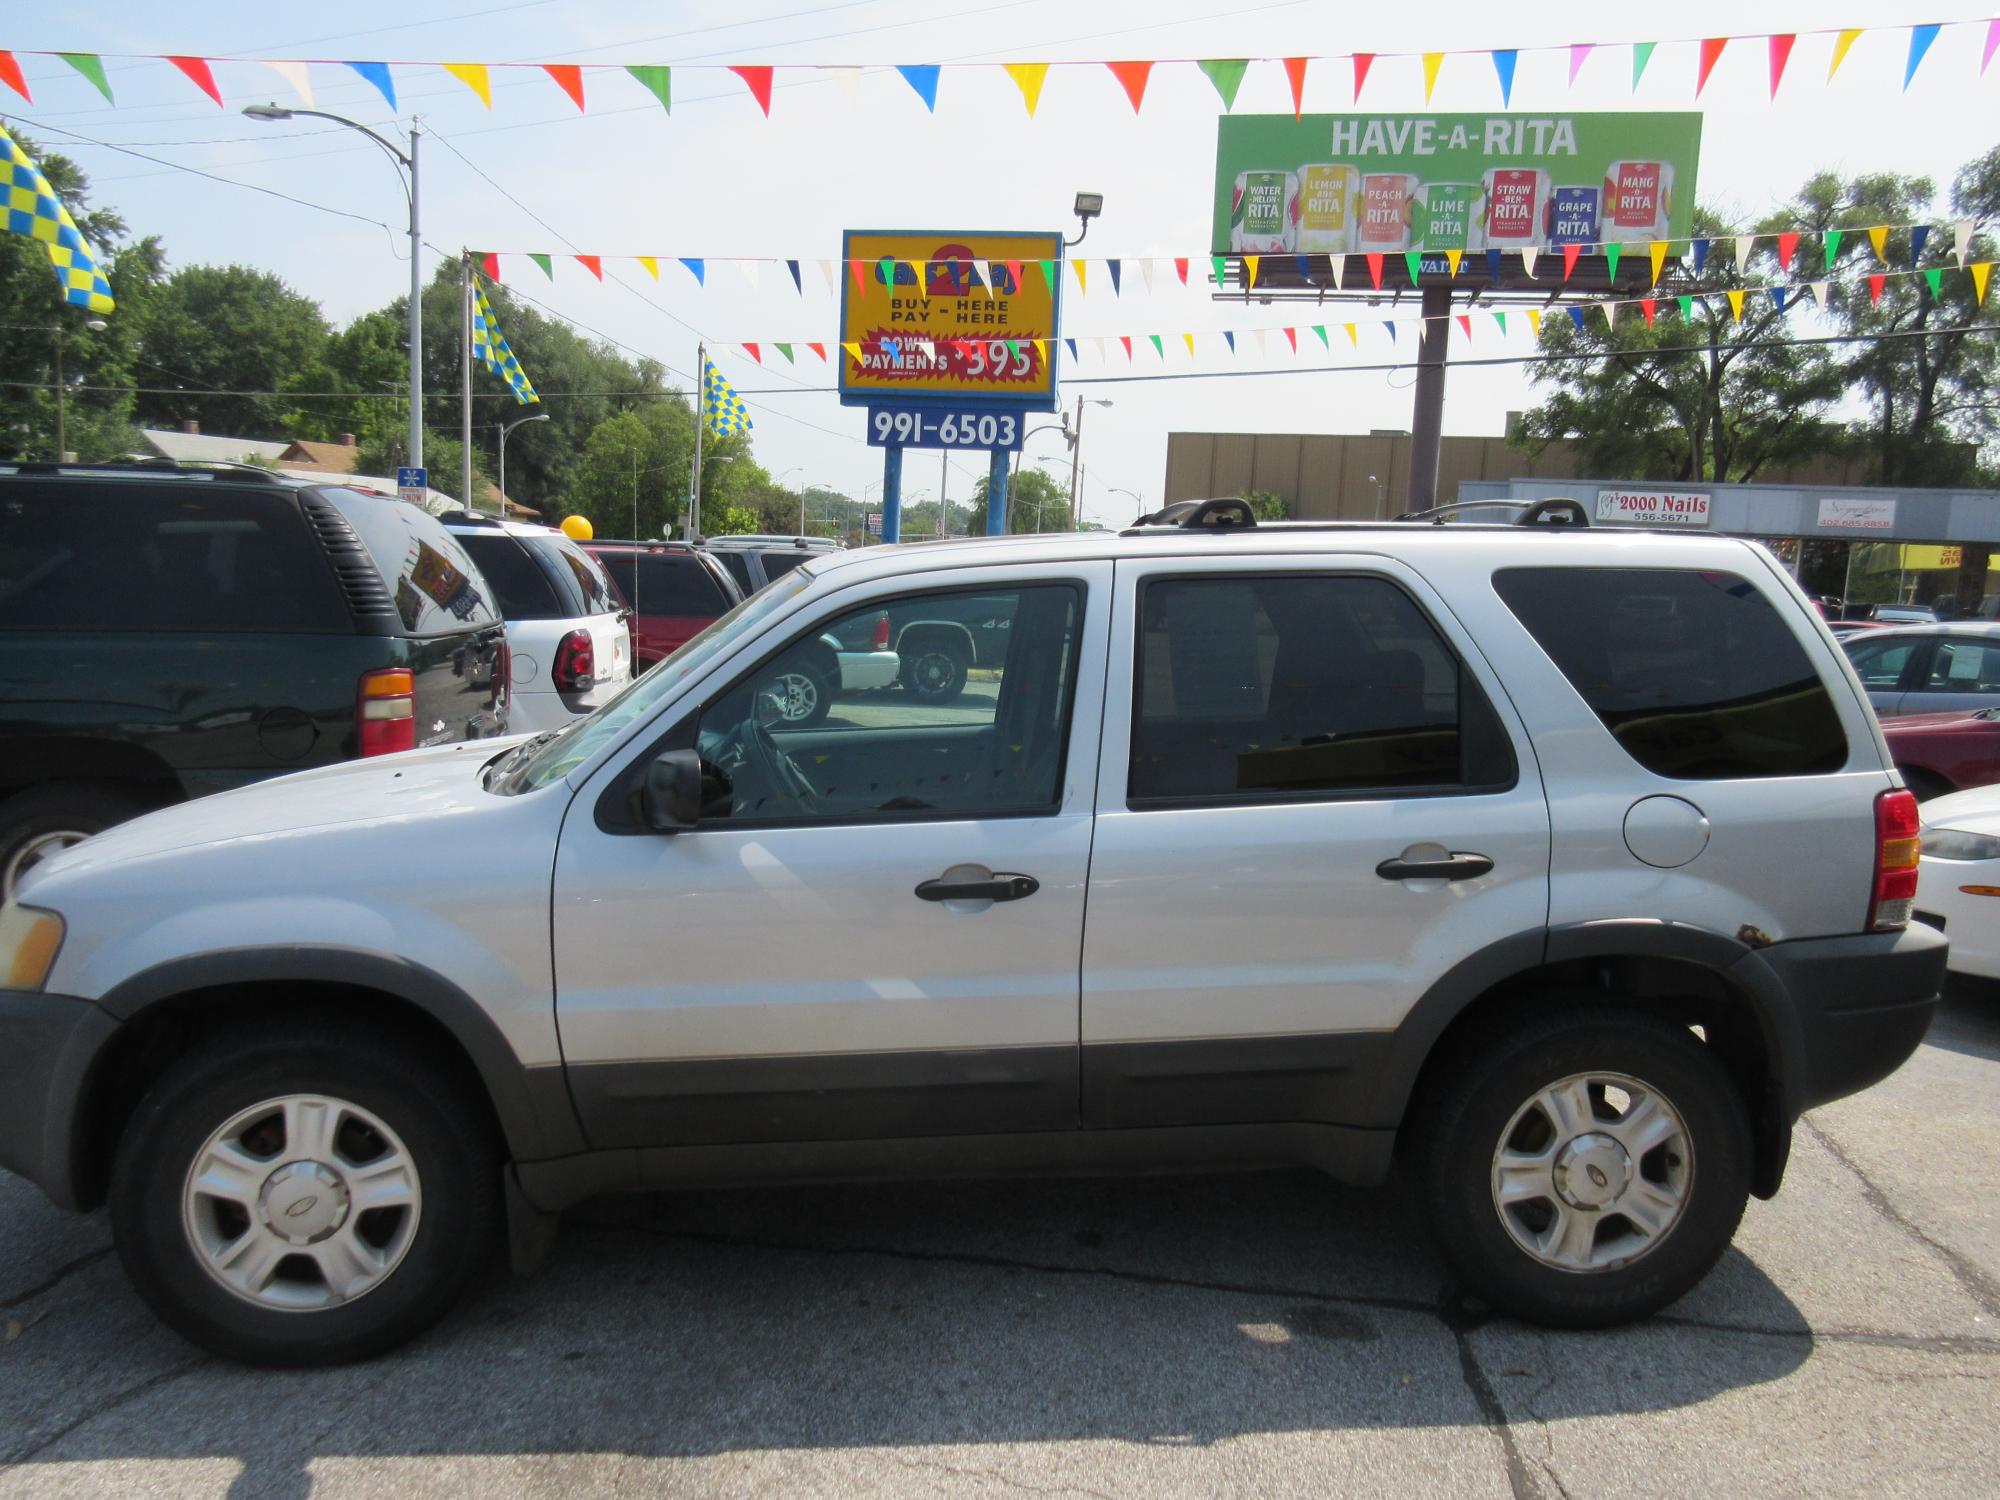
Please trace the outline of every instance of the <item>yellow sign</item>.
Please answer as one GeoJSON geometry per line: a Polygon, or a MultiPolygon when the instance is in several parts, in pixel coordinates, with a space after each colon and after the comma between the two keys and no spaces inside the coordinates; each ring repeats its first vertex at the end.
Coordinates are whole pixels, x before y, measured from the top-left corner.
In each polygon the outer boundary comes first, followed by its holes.
{"type": "Polygon", "coordinates": [[[849,232],[845,236],[839,391],[844,405],[867,405],[934,400],[991,402],[1032,409],[1054,409],[1063,259],[1060,233],[849,232]]]}

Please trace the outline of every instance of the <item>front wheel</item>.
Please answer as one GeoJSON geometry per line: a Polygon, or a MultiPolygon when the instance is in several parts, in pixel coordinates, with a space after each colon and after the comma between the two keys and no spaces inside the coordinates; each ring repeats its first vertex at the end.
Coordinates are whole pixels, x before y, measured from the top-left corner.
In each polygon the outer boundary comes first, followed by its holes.
{"type": "Polygon", "coordinates": [[[499,1163],[480,1108],[452,1078],[399,1048],[349,1033],[304,1027],[251,1033],[176,1061],[142,1099],[118,1147],[109,1197],[114,1241],[129,1278],[161,1320],[212,1353],[249,1363],[294,1366],[333,1364],[373,1356],[400,1344],[439,1317],[481,1265],[495,1240],[499,1163]]]}
{"type": "Polygon", "coordinates": [[[1440,1252],[1467,1285],[1503,1313],[1558,1327],[1604,1327],[1646,1316],[1680,1297],[1703,1278],[1729,1244],[1747,1201],[1752,1152],[1749,1120],[1738,1089],[1719,1061],[1689,1030],[1644,1013],[1597,1006],[1558,1011],[1502,1035],[1423,1091],[1415,1124],[1427,1212],[1440,1252]]]}

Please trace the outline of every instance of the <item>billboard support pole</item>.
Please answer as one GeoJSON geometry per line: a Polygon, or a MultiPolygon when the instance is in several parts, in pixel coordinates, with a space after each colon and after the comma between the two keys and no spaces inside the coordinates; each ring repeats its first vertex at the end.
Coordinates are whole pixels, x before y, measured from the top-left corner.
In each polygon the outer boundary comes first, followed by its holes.
{"type": "Polygon", "coordinates": [[[900,496],[904,451],[901,447],[892,446],[884,448],[884,462],[882,526],[881,537],[884,545],[898,543],[900,535],[900,496]]]}
{"type": "Polygon", "coordinates": [[[986,525],[987,536],[1000,536],[1008,534],[1008,491],[1009,455],[1005,449],[997,448],[991,451],[989,468],[986,525]]]}
{"type": "Polygon", "coordinates": [[[1436,286],[1421,289],[1422,331],[1414,393],[1411,455],[1406,507],[1414,512],[1435,506],[1446,373],[1447,340],[1452,295],[1450,287],[1436,286]]]}

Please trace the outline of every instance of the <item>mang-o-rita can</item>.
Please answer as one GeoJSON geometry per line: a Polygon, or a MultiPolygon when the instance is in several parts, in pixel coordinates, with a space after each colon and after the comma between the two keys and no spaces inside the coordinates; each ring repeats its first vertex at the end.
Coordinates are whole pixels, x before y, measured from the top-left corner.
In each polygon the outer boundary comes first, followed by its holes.
{"type": "Polygon", "coordinates": [[[1420,178],[1408,173],[1365,173],[1361,175],[1357,204],[1354,249],[1365,252],[1403,251],[1409,248],[1414,198],[1420,186],[1420,178]]]}
{"type": "Polygon", "coordinates": [[[1598,184],[1582,185],[1558,184],[1551,189],[1545,209],[1543,243],[1551,248],[1572,244],[1595,246],[1599,244],[1600,211],[1603,189],[1598,184]]]}
{"type": "Polygon", "coordinates": [[[1550,173],[1534,168],[1491,168],[1483,176],[1483,204],[1477,218],[1485,249],[1517,250],[1539,246],[1545,204],[1550,190],[1550,173]]]}
{"type": "Polygon", "coordinates": [[[1482,190],[1477,183],[1424,183],[1413,201],[1412,216],[1411,248],[1433,252],[1479,249],[1476,216],[1482,190]]]}
{"type": "Polygon", "coordinates": [[[1674,177],[1673,164],[1661,161],[1616,161],[1606,167],[1600,225],[1604,239],[1624,241],[1664,239],[1668,236],[1674,177]]]}
{"type": "Polygon", "coordinates": [[[1289,170],[1257,170],[1238,173],[1234,183],[1230,227],[1230,250],[1240,253],[1280,253],[1291,249],[1291,213],[1298,186],[1296,175],[1289,170]]]}
{"type": "Polygon", "coordinates": [[[1331,162],[1299,165],[1296,173],[1297,191],[1292,201],[1293,251],[1303,254],[1345,254],[1354,249],[1354,230],[1361,175],[1356,167],[1331,162]]]}

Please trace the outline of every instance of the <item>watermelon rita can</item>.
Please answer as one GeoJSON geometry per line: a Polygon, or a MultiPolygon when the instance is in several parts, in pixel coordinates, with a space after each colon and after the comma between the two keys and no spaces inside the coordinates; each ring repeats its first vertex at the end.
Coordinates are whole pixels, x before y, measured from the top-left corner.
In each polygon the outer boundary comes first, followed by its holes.
{"type": "Polygon", "coordinates": [[[1235,179],[1231,208],[1230,251],[1241,253],[1277,253],[1290,250],[1291,206],[1297,192],[1297,180],[1294,173],[1282,169],[1240,172],[1235,179]]]}

